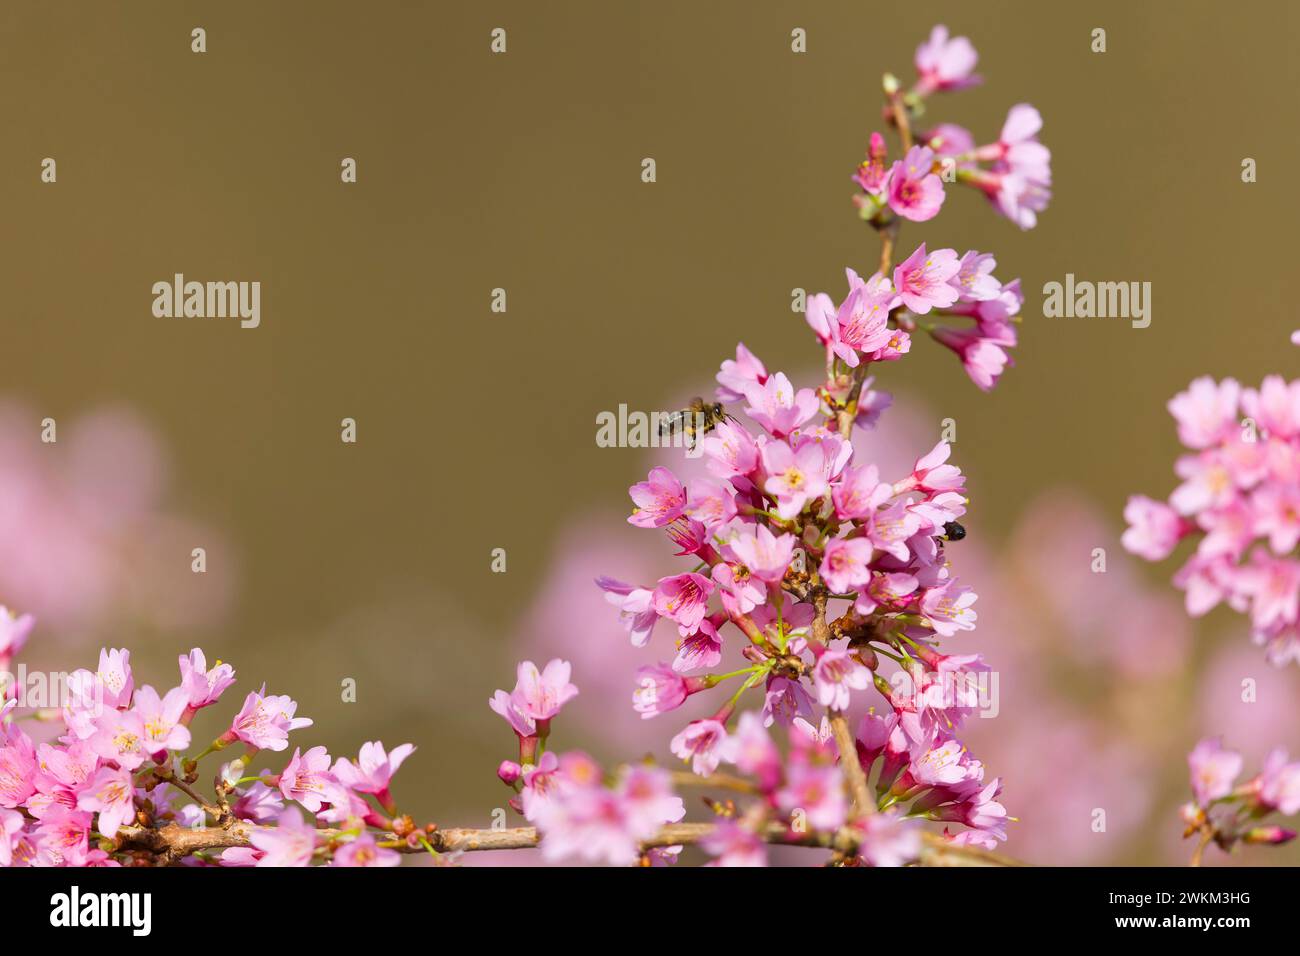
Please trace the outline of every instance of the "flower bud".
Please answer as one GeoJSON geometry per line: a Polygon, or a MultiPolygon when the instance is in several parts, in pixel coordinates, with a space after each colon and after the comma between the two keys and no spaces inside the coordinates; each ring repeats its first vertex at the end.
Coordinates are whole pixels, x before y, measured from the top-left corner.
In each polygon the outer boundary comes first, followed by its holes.
{"type": "Polygon", "coordinates": [[[1242,837],[1243,842],[1250,844],[1259,844],[1280,845],[1290,841],[1296,837],[1296,832],[1277,825],[1267,825],[1253,828],[1245,832],[1242,837]]]}

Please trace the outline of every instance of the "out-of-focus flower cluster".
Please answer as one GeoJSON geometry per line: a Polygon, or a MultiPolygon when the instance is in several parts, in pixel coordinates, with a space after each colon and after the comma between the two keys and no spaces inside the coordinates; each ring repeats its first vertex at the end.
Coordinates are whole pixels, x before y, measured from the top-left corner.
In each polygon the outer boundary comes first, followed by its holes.
{"type": "Polygon", "coordinates": [[[363,745],[358,760],[332,759],[324,747],[296,748],[282,770],[246,771],[263,751],[286,752],[291,732],[312,725],[311,719],[296,716],[297,704],[289,696],[267,694],[264,687],[248,694],[226,730],[196,756],[184,757],[192,742],[189,723],[200,710],[217,704],[236,678],[232,666],[217,660],[211,667],[199,648],[179,657],[179,684],[163,692],[135,684],[128,649],[103,649],[96,671],[81,669],[65,675],[26,675],[20,684],[9,669],[30,633],[34,621],[0,608],[0,825],[0,866],[111,866],[182,862],[195,865],[260,866],[305,866],[328,861],[340,866],[388,866],[400,862],[395,848],[429,848],[424,832],[398,813],[389,788],[393,774],[414,749],[409,743],[387,752],[379,741],[363,745]],[[168,852],[158,835],[178,828],[228,828],[234,824],[251,824],[249,845],[168,852]],[[235,744],[244,752],[217,769],[211,799],[196,791],[200,761],[235,744]],[[53,740],[38,743],[19,725],[23,719],[58,728],[53,740]]]}
{"type": "Polygon", "coordinates": [[[1204,376],[1173,398],[1168,406],[1177,423],[1179,438],[1190,451],[1176,461],[1175,471],[1182,482],[1163,503],[1140,495],[1130,498],[1124,513],[1129,525],[1122,542],[1130,551],[1154,562],[1167,558],[1184,538],[1195,538],[1197,547],[1173,579],[1185,593],[1188,614],[1200,617],[1221,602],[1250,616],[1254,640],[1265,647],[1269,660],[1278,665],[1300,660],[1300,510],[1300,383],[1271,374],[1257,388],[1244,388],[1232,378],[1218,383],[1204,376]]]}
{"type": "MultiPolygon", "coordinates": [[[[632,706],[646,719],[677,710],[689,697],[728,688],[714,712],[681,728],[669,747],[699,778],[716,779],[724,764],[736,767],[753,801],[744,809],[728,808],[704,845],[722,863],[762,863],[768,842],[834,847],[842,862],[893,865],[916,858],[921,820],[941,822],[951,844],[991,848],[1006,838],[1007,814],[999,799],[1001,785],[956,737],[965,719],[982,707],[988,669],[979,654],[943,652],[942,644],[976,625],[975,594],[950,571],[946,547],[964,536],[965,480],[943,440],[915,459],[908,474],[887,475],[853,446],[854,429],[870,430],[891,402],[867,374],[873,363],[896,361],[909,351],[911,332],[923,327],[960,356],[968,374],[982,389],[992,388],[1005,367],[1021,302],[1018,284],[997,281],[991,255],[920,248],[890,270],[900,219],[932,219],[945,199],[938,152],[911,144],[910,121],[928,94],[967,85],[974,58],[968,42],[939,28],[917,54],[918,85],[904,96],[891,76],[885,77],[886,110],[904,142],[904,158],[887,168],[884,136],[873,134],[869,161],[858,171],[859,209],[882,236],[881,267],[867,280],[848,269],[849,293],[839,305],[824,293],[809,297],[805,315],[823,350],[827,377],[816,387],[798,387],[741,344],[717,374],[717,408],[741,406],[749,424],[728,413],[698,425],[691,444],[706,458],[709,475],[683,481],[671,467],[658,466],[631,488],[633,526],[663,532],[690,568],[654,581],[630,583],[607,575],[597,579],[637,647],[649,646],[661,624],[675,637],[675,658],[640,668],[632,706]],[[718,674],[727,640],[743,642],[744,667],[718,674]],[[879,695],[857,728],[849,728],[844,713],[867,692],[879,695]],[[962,328],[934,327],[918,319],[932,312],[974,321],[962,328]],[[750,689],[762,691],[762,706],[741,713],[740,703],[750,689]],[[786,728],[784,750],[770,733],[776,723],[786,728]]],[[[552,717],[575,693],[567,662],[553,659],[542,671],[525,661],[513,692],[498,691],[491,704],[519,736],[519,760],[503,764],[498,774],[518,795],[515,805],[540,831],[547,856],[631,863],[637,845],[685,813],[662,771],[642,768],[607,779],[586,756],[545,752],[552,717]]],[[[1047,154],[1021,111],[1009,140],[969,161],[991,160],[1005,180],[1037,158],[1046,179],[1047,154]]]]}
{"type": "Polygon", "coordinates": [[[106,638],[128,623],[163,632],[212,626],[226,611],[234,589],[233,562],[217,528],[202,524],[168,507],[168,461],[155,430],[129,408],[103,406],[46,427],[46,442],[33,441],[39,415],[23,405],[0,401],[0,593],[5,601],[37,614],[56,640],[106,638]],[[202,576],[192,573],[190,558],[194,541],[205,542],[209,564],[202,576]]]}
{"type": "Polygon", "coordinates": [[[1267,754],[1260,772],[1243,784],[1235,783],[1243,770],[1243,758],[1239,753],[1224,749],[1218,738],[1208,738],[1199,742],[1187,757],[1194,800],[1182,807],[1182,817],[1187,826],[1184,837],[1199,833],[1202,841],[1193,862],[1199,864],[1201,851],[1212,839],[1223,851],[1230,851],[1238,844],[1280,845],[1294,839],[1297,832],[1267,821],[1272,814],[1289,816],[1300,812],[1300,762],[1288,762],[1286,751],[1278,747],[1267,754]]]}

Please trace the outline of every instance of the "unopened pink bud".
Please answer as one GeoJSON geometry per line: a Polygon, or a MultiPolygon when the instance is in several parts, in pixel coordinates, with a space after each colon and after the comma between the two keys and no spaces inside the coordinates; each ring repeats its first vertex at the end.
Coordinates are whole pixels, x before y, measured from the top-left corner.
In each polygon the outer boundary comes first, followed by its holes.
{"type": "Polygon", "coordinates": [[[1296,837],[1296,832],[1277,825],[1269,825],[1254,828],[1246,832],[1243,836],[1243,841],[1248,844],[1259,844],[1280,845],[1290,841],[1296,837]]]}

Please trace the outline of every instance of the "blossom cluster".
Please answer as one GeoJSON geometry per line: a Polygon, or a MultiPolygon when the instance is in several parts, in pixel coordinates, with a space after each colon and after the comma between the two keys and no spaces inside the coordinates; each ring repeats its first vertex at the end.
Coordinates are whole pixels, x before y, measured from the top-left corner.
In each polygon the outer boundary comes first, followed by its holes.
{"type": "MultiPolygon", "coordinates": [[[[1037,139],[1043,123],[1037,109],[1024,103],[1011,107],[996,140],[979,146],[970,130],[953,123],[939,123],[918,134],[916,142],[899,161],[887,166],[887,153],[883,136],[873,132],[867,157],[853,178],[863,192],[854,198],[862,219],[875,221],[889,213],[911,221],[926,221],[936,216],[944,200],[943,179],[976,188],[984,194],[998,212],[1024,230],[1036,226],[1037,214],[1047,207],[1051,194],[1050,150],[1037,139]]],[[[951,37],[945,25],[935,25],[928,40],[917,48],[914,62],[918,77],[911,89],[902,92],[896,79],[886,75],[885,92],[912,115],[922,117],[927,97],[936,92],[964,90],[982,81],[973,71],[979,57],[966,37],[951,37]]]]}
{"type": "MultiPolygon", "coordinates": [[[[639,669],[632,704],[647,720],[674,711],[695,695],[728,688],[712,715],[688,722],[668,744],[698,780],[727,783],[754,798],[744,810],[718,804],[714,827],[700,843],[721,865],[763,863],[768,843],[832,847],[840,864],[895,865],[916,860],[922,821],[942,822],[948,844],[989,849],[1006,838],[1007,812],[998,799],[1002,788],[957,738],[963,722],[980,708],[988,667],[977,653],[949,654],[940,645],[976,626],[975,593],[953,575],[946,549],[964,536],[965,480],[945,440],[932,445],[904,475],[885,475],[853,442],[892,404],[889,395],[873,389],[872,364],[902,359],[919,327],[956,352],[976,385],[992,389],[1006,365],[1022,300],[1018,282],[1000,283],[991,254],[920,247],[891,269],[900,220],[931,220],[944,202],[943,157],[953,156],[960,181],[996,176],[1005,194],[1031,180],[1041,192],[1004,199],[998,206],[1027,228],[1046,199],[1049,155],[1036,140],[1037,114],[1018,106],[999,144],[967,157],[947,126],[911,142],[911,125],[929,94],[970,85],[975,56],[966,38],[949,39],[941,26],[917,52],[918,83],[906,94],[886,75],[886,110],[902,141],[902,158],[888,166],[884,135],[873,134],[868,161],[857,172],[859,211],[883,238],[880,267],[866,280],[850,267],[848,295],[837,305],[826,293],[808,297],[805,317],[822,348],[827,376],[817,387],[800,387],[741,344],[716,374],[718,405],[743,411],[747,423],[729,412],[692,439],[708,473],[685,477],[662,465],[630,488],[633,527],[663,532],[689,567],[654,581],[631,583],[604,575],[596,583],[616,607],[634,646],[651,647],[657,629],[671,632],[676,656],[639,669]],[[727,641],[738,641],[746,667],[719,674],[727,641]],[[974,321],[956,328],[927,324],[929,314],[974,321]],[[762,693],[759,707],[740,709],[749,690],[762,693]],[[771,734],[775,724],[784,727],[785,749],[771,734]],[[855,732],[846,714],[860,715],[855,732]]],[[[525,661],[513,692],[498,691],[491,704],[519,737],[519,760],[503,763],[498,775],[517,793],[515,805],[541,832],[541,846],[551,859],[573,855],[615,863],[663,861],[636,855],[636,846],[662,846],[653,833],[683,817],[669,777],[643,766],[607,778],[585,755],[544,752],[551,719],[573,694],[568,663],[556,660],[542,671],[525,661]]]]}
{"type": "Polygon", "coordinates": [[[1169,402],[1181,442],[1190,450],[1177,460],[1174,470],[1182,482],[1163,503],[1143,496],[1131,496],[1124,513],[1129,526],[1121,540],[1128,550],[1152,562],[1167,558],[1184,538],[1195,539],[1196,547],[1173,579],[1185,593],[1187,612],[1198,617],[1222,602],[1250,617],[1253,637],[1277,666],[1300,659],[1300,432],[1300,380],[1290,382],[1271,374],[1256,388],[1242,387],[1235,379],[1199,378],[1169,402]]]}
{"type": "MultiPolygon", "coordinates": [[[[68,676],[59,707],[21,708],[15,686],[0,687],[0,866],[115,866],[183,862],[190,865],[305,866],[327,861],[337,866],[389,866],[399,863],[398,849],[428,847],[424,832],[398,813],[389,786],[393,775],[415,748],[408,744],[387,751],[380,742],[365,743],[357,760],[332,759],[324,747],[296,748],[282,770],[245,773],[264,751],[275,755],[289,749],[289,733],[312,725],[289,696],[267,694],[265,687],[248,693],[225,731],[191,758],[191,721],[199,711],[217,704],[236,679],[232,665],[218,661],[211,666],[198,648],[179,658],[179,684],[162,692],[148,685],[136,686],[128,649],[103,649],[95,672],[81,668],[68,676]],[[248,846],[229,846],[218,840],[170,854],[162,835],[177,828],[222,831],[238,826],[248,833],[248,846]],[[202,759],[238,744],[244,752],[217,768],[211,799],[194,789],[202,759]],[[35,740],[19,723],[32,719],[43,732],[35,740]]],[[[0,674],[7,674],[10,661],[26,640],[34,622],[0,608],[0,674]]]]}
{"type": "MultiPolygon", "coordinates": [[[[967,38],[951,38],[941,24],[917,50],[915,63],[919,79],[905,94],[893,77],[886,75],[887,114],[903,136],[904,153],[891,163],[883,134],[872,132],[867,157],[852,177],[861,192],[853,197],[860,216],[881,232],[896,231],[899,221],[925,222],[937,216],[946,198],[945,181],[973,185],[990,197],[998,211],[1025,229],[1032,228],[1050,198],[1050,151],[1037,138],[1042,122],[1039,113],[1027,103],[1013,106],[996,142],[977,147],[970,131],[951,123],[939,124],[911,141],[911,116],[921,114],[927,97],[934,92],[966,88],[979,80],[972,73],[977,57],[967,38]]],[[[809,304],[806,317],[831,355],[852,369],[861,361],[894,361],[910,349],[910,334],[920,328],[958,355],[968,375],[982,390],[990,390],[1010,361],[1007,351],[1017,345],[1016,324],[1023,301],[1019,280],[1003,283],[994,277],[995,257],[972,250],[960,255],[951,248],[930,249],[923,243],[890,274],[886,266],[865,281],[849,269],[849,294],[837,308],[824,293],[809,304]],[[935,318],[959,319],[956,325],[936,324],[935,318]]]]}
{"type": "MultiPolygon", "coordinates": [[[[1188,758],[1194,800],[1184,805],[1181,814],[1186,825],[1185,837],[1199,832],[1202,837],[1201,849],[1212,840],[1226,852],[1241,844],[1283,844],[1295,838],[1296,832],[1265,820],[1273,814],[1292,815],[1300,812],[1300,761],[1288,762],[1286,751],[1278,747],[1268,754],[1259,773],[1242,784],[1235,783],[1243,770],[1243,759],[1239,753],[1224,749],[1220,740],[1208,738],[1199,742],[1188,758]]],[[[1194,862],[1199,862],[1199,848],[1194,862]]]]}

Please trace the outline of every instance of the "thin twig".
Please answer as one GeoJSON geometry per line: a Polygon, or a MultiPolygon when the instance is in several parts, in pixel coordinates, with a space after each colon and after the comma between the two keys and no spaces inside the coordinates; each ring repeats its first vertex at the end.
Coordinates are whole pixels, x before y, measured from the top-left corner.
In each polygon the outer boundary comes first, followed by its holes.
{"type": "MultiPolygon", "coordinates": [[[[162,863],[173,863],[186,856],[203,851],[251,846],[251,838],[257,831],[270,831],[274,828],[239,821],[223,827],[191,828],[172,823],[159,828],[125,827],[118,833],[122,849],[141,850],[156,854],[162,863]]],[[[495,829],[450,828],[425,834],[429,845],[438,853],[471,852],[536,848],[541,838],[533,826],[495,829]]],[[[1021,861],[974,847],[956,845],[934,834],[923,834],[919,864],[925,866],[1025,866],[1021,861]]],[[[833,833],[796,833],[780,822],[766,825],[761,835],[766,843],[847,850],[855,844],[856,837],[849,828],[833,833]]],[[[680,823],[665,826],[653,837],[642,843],[643,849],[698,844],[716,829],[713,823],[680,823]]],[[[345,833],[332,829],[317,830],[318,837],[323,843],[340,838],[345,833]]],[[[416,853],[426,852],[422,846],[403,842],[395,847],[399,852],[416,853]]]]}

